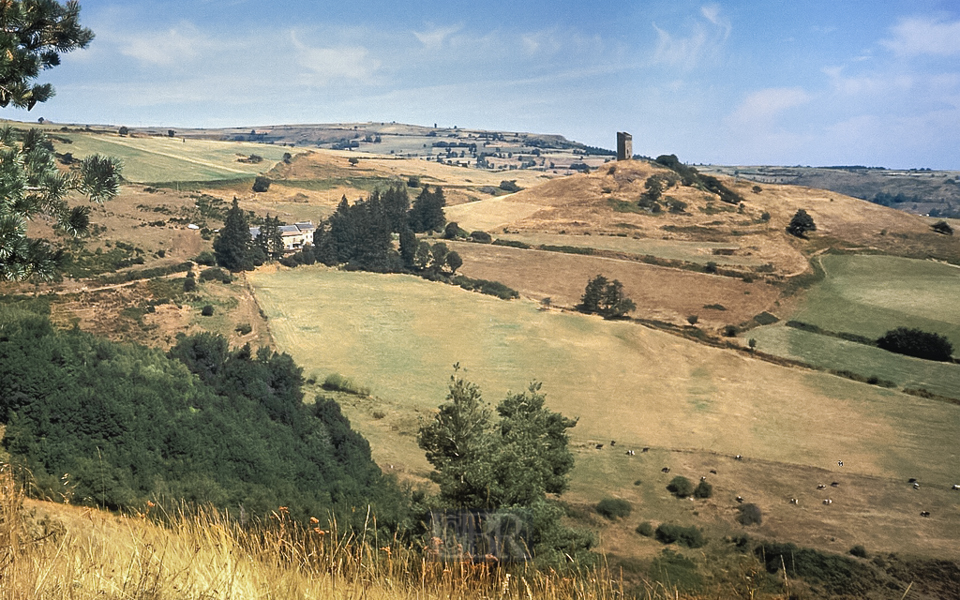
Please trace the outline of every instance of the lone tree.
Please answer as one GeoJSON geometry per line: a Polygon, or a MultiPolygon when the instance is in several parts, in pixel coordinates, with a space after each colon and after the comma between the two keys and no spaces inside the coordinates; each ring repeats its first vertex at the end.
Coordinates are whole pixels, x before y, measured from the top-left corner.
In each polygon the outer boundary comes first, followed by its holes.
{"type": "MultiPolygon", "coordinates": [[[[55,277],[63,256],[62,250],[54,249],[46,241],[26,238],[26,222],[39,215],[51,216],[58,231],[76,237],[84,235],[89,225],[89,206],[68,206],[67,199],[70,192],[78,191],[96,204],[111,199],[119,193],[120,161],[95,155],[84,159],[77,170],[68,175],[57,170],[52,146],[39,130],[19,134],[7,127],[0,131],[0,272],[0,280],[49,279],[55,277]]],[[[61,53],[87,47],[94,36],[92,31],[79,25],[79,4],[73,0],[63,5],[53,0],[8,0],[0,4],[0,107],[12,106],[29,110],[52,97],[54,92],[52,85],[33,83],[41,71],[59,65],[61,53]]]]}
{"type": "Polygon", "coordinates": [[[803,209],[799,209],[792,218],[786,229],[788,233],[797,237],[806,238],[806,233],[810,231],[816,231],[816,226],[811,216],[803,209]]]}
{"type": "Polygon", "coordinates": [[[608,319],[621,317],[627,313],[635,310],[636,306],[634,302],[625,296],[621,282],[615,279],[611,281],[602,275],[598,275],[589,281],[577,309],[584,313],[598,314],[608,319]]]}
{"type": "Polygon", "coordinates": [[[528,506],[544,498],[547,493],[559,494],[567,488],[569,471],[573,468],[574,458],[568,447],[567,429],[575,427],[576,421],[544,408],[545,395],[540,392],[540,383],[532,383],[524,393],[510,394],[496,407],[500,422],[494,423],[492,412],[484,402],[479,386],[463,379],[455,372],[451,379],[447,399],[432,422],[420,426],[418,443],[435,469],[430,478],[440,485],[440,500],[451,508],[496,509],[514,506],[528,506]]]}

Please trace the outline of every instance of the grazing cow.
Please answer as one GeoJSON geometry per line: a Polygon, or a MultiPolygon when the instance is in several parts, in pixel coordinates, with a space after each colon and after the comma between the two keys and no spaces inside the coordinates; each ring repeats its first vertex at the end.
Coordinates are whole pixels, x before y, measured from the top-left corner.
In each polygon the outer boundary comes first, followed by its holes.
{"type": "Polygon", "coordinates": [[[649,451],[650,449],[649,447],[645,447],[643,448],[642,449],[642,453],[645,453],[649,451]]]}
{"type": "Polygon", "coordinates": [[[930,515],[931,514],[927,511],[922,511],[920,514],[921,517],[929,517],[930,515]]]}
{"type": "Polygon", "coordinates": [[[832,499],[831,499],[827,498],[829,499],[824,499],[823,502],[824,505],[828,505],[832,504],[832,499]]]}
{"type": "Polygon", "coordinates": [[[831,485],[831,487],[838,487],[840,485],[839,482],[833,482],[829,485],[831,485]]]}
{"type": "Polygon", "coordinates": [[[742,460],[742,456],[741,454],[737,454],[735,457],[735,460],[742,460]]]}
{"type": "Polygon", "coordinates": [[[714,469],[712,469],[711,468],[710,473],[716,475],[717,473],[718,472],[714,469]]]}
{"type": "Polygon", "coordinates": [[[817,489],[820,490],[825,489],[826,487],[826,485],[824,484],[818,484],[817,489]]]}
{"type": "Polygon", "coordinates": [[[661,469],[662,473],[669,473],[670,471],[669,467],[665,467],[661,469]]]}
{"type": "Polygon", "coordinates": [[[909,478],[907,482],[912,484],[917,482],[917,479],[915,478],[909,478]]]}
{"type": "Polygon", "coordinates": [[[798,505],[799,503],[798,499],[796,498],[791,498],[790,501],[791,504],[798,505]]]}
{"type": "Polygon", "coordinates": [[[701,476],[700,479],[701,483],[702,482],[706,481],[706,477],[705,476],[701,476]]]}
{"type": "Polygon", "coordinates": [[[738,496],[740,495],[736,496],[736,500],[738,503],[742,503],[743,501],[743,500],[742,496],[738,496]]]}
{"type": "Polygon", "coordinates": [[[633,450],[628,450],[627,452],[626,450],[626,455],[630,456],[634,456],[635,455],[635,451],[633,450]]]}
{"type": "Polygon", "coordinates": [[[960,490],[960,484],[955,484],[952,486],[952,490],[960,490]]]}
{"type": "Polygon", "coordinates": [[[596,444],[596,449],[600,450],[601,449],[603,448],[603,444],[596,444]]]}
{"type": "Polygon", "coordinates": [[[610,445],[612,447],[616,445],[616,444],[615,440],[611,440],[610,445]]]}
{"type": "Polygon", "coordinates": [[[916,482],[914,483],[913,484],[913,489],[915,490],[919,490],[920,488],[920,484],[916,482]]]}

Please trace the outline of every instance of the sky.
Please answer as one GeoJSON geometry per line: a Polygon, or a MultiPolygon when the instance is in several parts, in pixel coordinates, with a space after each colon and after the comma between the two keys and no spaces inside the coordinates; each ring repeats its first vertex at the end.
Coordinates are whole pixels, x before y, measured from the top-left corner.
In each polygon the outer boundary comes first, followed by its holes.
{"type": "Polygon", "coordinates": [[[2,119],[178,128],[374,121],[555,134],[594,146],[615,149],[617,130],[632,133],[635,153],[650,156],[674,153],[684,162],[735,165],[853,165],[960,170],[960,3],[956,0],[730,0],[718,2],[667,0],[377,1],[204,0],[81,0],[81,22],[97,34],[89,48],[64,55],[60,66],[42,73],[39,81],[53,83],[57,96],[32,110],[0,109],[2,119]]]}

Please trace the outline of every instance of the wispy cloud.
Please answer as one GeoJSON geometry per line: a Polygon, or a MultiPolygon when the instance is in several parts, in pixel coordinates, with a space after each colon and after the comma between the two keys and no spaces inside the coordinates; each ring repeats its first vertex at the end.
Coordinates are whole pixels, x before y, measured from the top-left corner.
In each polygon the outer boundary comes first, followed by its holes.
{"type": "Polygon", "coordinates": [[[171,66],[194,60],[206,50],[216,45],[191,23],[181,23],[176,27],[160,32],[141,32],[136,35],[123,36],[117,38],[120,53],[151,65],[162,66],[171,66]]]}
{"type": "Polygon", "coordinates": [[[801,88],[795,87],[789,88],[767,88],[749,94],[732,114],[727,118],[730,123],[737,126],[750,127],[767,126],[772,125],[780,114],[790,109],[806,104],[813,98],[801,88]]]}
{"type": "Polygon", "coordinates": [[[381,65],[380,61],[372,57],[370,51],[362,46],[342,46],[317,48],[309,46],[300,42],[295,33],[291,33],[291,40],[296,51],[298,64],[307,70],[311,75],[310,79],[317,83],[322,84],[335,80],[352,80],[362,82],[368,81],[377,71],[381,65]]]}
{"type": "Polygon", "coordinates": [[[451,25],[453,26],[441,27],[430,26],[427,30],[422,32],[414,31],[415,36],[425,48],[432,50],[440,49],[445,41],[462,29],[462,25],[451,25]]]}
{"type": "Polygon", "coordinates": [[[658,37],[657,45],[653,59],[653,63],[689,69],[699,66],[706,57],[716,55],[730,35],[732,28],[731,23],[722,15],[720,5],[710,4],[701,8],[700,14],[705,21],[697,21],[686,35],[673,33],[653,24],[658,37]]]}
{"type": "Polygon", "coordinates": [[[930,55],[946,57],[960,55],[960,20],[954,21],[946,21],[929,17],[902,18],[892,29],[893,38],[882,40],[880,43],[900,56],[930,55]]]}

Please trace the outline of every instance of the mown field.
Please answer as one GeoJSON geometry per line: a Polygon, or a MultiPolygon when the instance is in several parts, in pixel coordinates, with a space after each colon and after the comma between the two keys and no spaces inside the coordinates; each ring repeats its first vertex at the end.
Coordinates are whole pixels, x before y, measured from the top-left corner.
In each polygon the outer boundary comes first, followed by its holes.
{"type": "Polygon", "coordinates": [[[78,159],[96,153],[118,158],[123,161],[123,175],[126,180],[138,183],[200,182],[239,179],[249,179],[271,168],[289,149],[279,146],[241,142],[230,142],[160,137],[121,137],[115,134],[55,133],[56,136],[72,140],[69,144],[54,140],[57,153],[71,153],[78,159]],[[265,160],[259,163],[240,163],[237,159],[256,153],[265,160]]]}
{"type": "MultiPolygon", "coordinates": [[[[826,255],[820,258],[826,278],[807,292],[796,312],[788,318],[815,325],[825,330],[840,333],[851,333],[873,339],[900,325],[948,336],[956,351],[960,346],[960,307],[956,300],[960,295],[960,269],[942,263],[886,256],[826,255]]],[[[960,397],[960,365],[921,360],[884,351],[877,348],[778,324],[749,331],[743,336],[756,339],[758,349],[764,352],[801,360],[820,367],[849,371],[865,377],[874,377],[893,382],[902,387],[921,388],[950,397],[960,397]]]]}
{"type": "MultiPolygon", "coordinates": [[[[915,527],[921,499],[942,515],[936,526],[924,519],[924,534],[915,542],[930,547],[948,546],[942,536],[960,534],[960,520],[948,516],[952,481],[960,455],[955,440],[960,408],[820,373],[775,366],[739,353],[709,348],[640,326],[557,311],[541,311],[533,301],[503,301],[406,276],[338,272],[318,266],[251,274],[249,278],[278,345],[321,382],[328,373],[340,373],[371,389],[373,397],[345,401],[345,409],[356,426],[370,439],[378,462],[385,468],[420,478],[428,468],[414,440],[419,418],[428,418],[445,396],[452,363],[459,362],[467,378],[481,385],[486,400],[494,404],[509,390],[521,390],[533,379],[542,381],[550,407],[580,420],[572,435],[580,463],[575,472],[572,499],[593,503],[605,495],[624,495],[655,510],[677,511],[659,481],[660,466],[685,464],[692,477],[712,466],[722,473],[724,494],[701,519],[728,523],[734,509],[731,496],[746,491],[775,513],[772,532],[819,545],[823,542],[808,526],[826,518],[844,542],[862,534],[864,512],[874,512],[881,521],[894,522],[901,513],[915,527]],[[868,501],[849,489],[850,504],[821,514],[816,483],[841,477],[848,487],[856,477],[867,496],[872,485],[881,485],[885,504],[867,509],[868,501]],[[932,488],[923,499],[901,483],[916,476],[932,488]],[[652,447],[651,452],[630,463],[620,450],[652,447]],[[802,494],[808,508],[789,514],[788,499],[802,494]],[[655,487],[634,489],[637,477],[655,487]],[[741,464],[731,460],[739,452],[748,459],[741,464]],[[688,449],[691,454],[676,455],[669,449],[688,449]],[[597,453],[596,443],[607,443],[607,450],[597,453]]],[[[870,535],[870,543],[895,548],[894,529],[870,535]]]]}
{"type": "Polygon", "coordinates": [[[809,293],[802,307],[792,318],[832,331],[847,332],[875,338],[898,326],[913,327],[947,336],[956,348],[960,347],[960,268],[938,262],[877,255],[825,255],[820,259],[826,275],[825,280],[809,293]]]}

